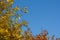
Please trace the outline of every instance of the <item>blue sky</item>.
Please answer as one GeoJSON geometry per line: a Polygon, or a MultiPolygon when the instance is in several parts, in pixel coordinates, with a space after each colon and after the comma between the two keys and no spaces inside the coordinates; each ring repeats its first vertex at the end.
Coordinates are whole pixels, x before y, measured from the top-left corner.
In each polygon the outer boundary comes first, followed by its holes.
{"type": "Polygon", "coordinates": [[[60,0],[15,0],[15,5],[20,5],[18,6],[22,8],[25,4],[28,8],[29,13],[26,15],[24,13],[23,19],[27,20],[29,23],[30,24],[28,24],[31,29],[31,30],[34,35],[39,34],[42,29],[45,29],[50,33],[48,34],[52,36],[53,34],[59,37],[60,37],[59,34],[60,36],[60,0]]]}

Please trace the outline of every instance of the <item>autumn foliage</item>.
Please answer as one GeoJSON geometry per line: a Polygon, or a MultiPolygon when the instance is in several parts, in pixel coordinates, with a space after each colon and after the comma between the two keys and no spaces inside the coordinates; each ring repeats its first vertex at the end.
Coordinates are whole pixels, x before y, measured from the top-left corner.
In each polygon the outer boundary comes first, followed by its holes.
{"type": "MultiPolygon", "coordinates": [[[[35,36],[31,35],[33,34],[31,33],[29,28],[27,24],[28,24],[25,20],[19,21],[22,15],[23,14],[18,13],[17,14],[18,10],[25,13],[25,14],[28,13],[27,7],[23,7],[21,10],[17,5],[15,8],[13,7],[12,6],[14,2],[14,0],[0,0],[0,40],[49,40],[51,37],[51,40],[54,40],[54,36],[50,37],[47,36],[48,32],[45,30],[41,30],[43,31],[39,34],[35,36]],[[23,28],[21,27],[26,27],[28,29],[26,31],[22,30],[23,28]]],[[[60,40],[59,38],[56,38],[56,40],[60,40]]],[[[19,0],[17,0],[17,1],[18,1],[19,0]]]]}

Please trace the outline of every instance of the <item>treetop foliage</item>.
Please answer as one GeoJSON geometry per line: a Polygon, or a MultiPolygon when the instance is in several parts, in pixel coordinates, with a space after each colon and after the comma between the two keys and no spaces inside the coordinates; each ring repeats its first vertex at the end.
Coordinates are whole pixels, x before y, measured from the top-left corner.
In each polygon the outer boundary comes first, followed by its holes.
{"type": "MultiPolygon", "coordinates": [[[[19,10],[22,12],[26,13],[27,15],[28,12],[27,7],[23,7],[21,10],[17,5],[14,9],[12,6],[14,2],[14,0],[0,0],[0,40],[49,40],[51,38],[51,40],[55,40],[54,38],[54,34],[52,37],[49,37],[47,36],[48,32],[46,30],[42,30],[41,33],[35,36],[33,36],[31,32],[29,26],[28,28],[28,23],[24,20],[23,20],[20,22],[17,21],[21,18],[22,14],[16,12],[19,10]],[[28,29],[24,31],[25,30],[21,30],[23,29],[22,26],[24,27],[24,26],[28,29]]],[[[56,38],[56,40],[59,40],[60,40],[60,38],[56,38]]],[[[19,0],[17,0],[17,1],[18,1],[19,0]]]]}

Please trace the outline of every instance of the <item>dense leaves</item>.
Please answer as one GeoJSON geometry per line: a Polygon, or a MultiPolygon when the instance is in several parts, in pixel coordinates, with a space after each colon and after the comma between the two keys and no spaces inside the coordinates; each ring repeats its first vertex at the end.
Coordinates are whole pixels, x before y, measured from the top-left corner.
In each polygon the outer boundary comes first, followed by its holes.
{"type": "Polygon", "coordinates": [[[21,16],[20,12],[18,16],[16,12],[20,9],[19,8],[17,5],[15,8],[12,8],[12,3],[13,5],[14,0],[0,0],[0,40],[23,40],[24,38],[23,39],[24,35],[22,34],[23,32],[23,30],[21,29],[23,25],[26,26],[28,24],[24,21],[22,21],[19,23],[18,21],[21,16]],[[16,18],[13,20],[11,19],[16,18]]]}

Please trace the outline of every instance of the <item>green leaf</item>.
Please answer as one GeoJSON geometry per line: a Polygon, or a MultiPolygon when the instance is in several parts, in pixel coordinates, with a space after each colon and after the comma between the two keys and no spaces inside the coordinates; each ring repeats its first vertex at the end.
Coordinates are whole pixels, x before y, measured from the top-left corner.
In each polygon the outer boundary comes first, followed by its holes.
{"type": "Polygon", "coordinates": [[[28,13],[28,11],[27,7],[25,7],[21,10],[25,13],[28,13]]]}

